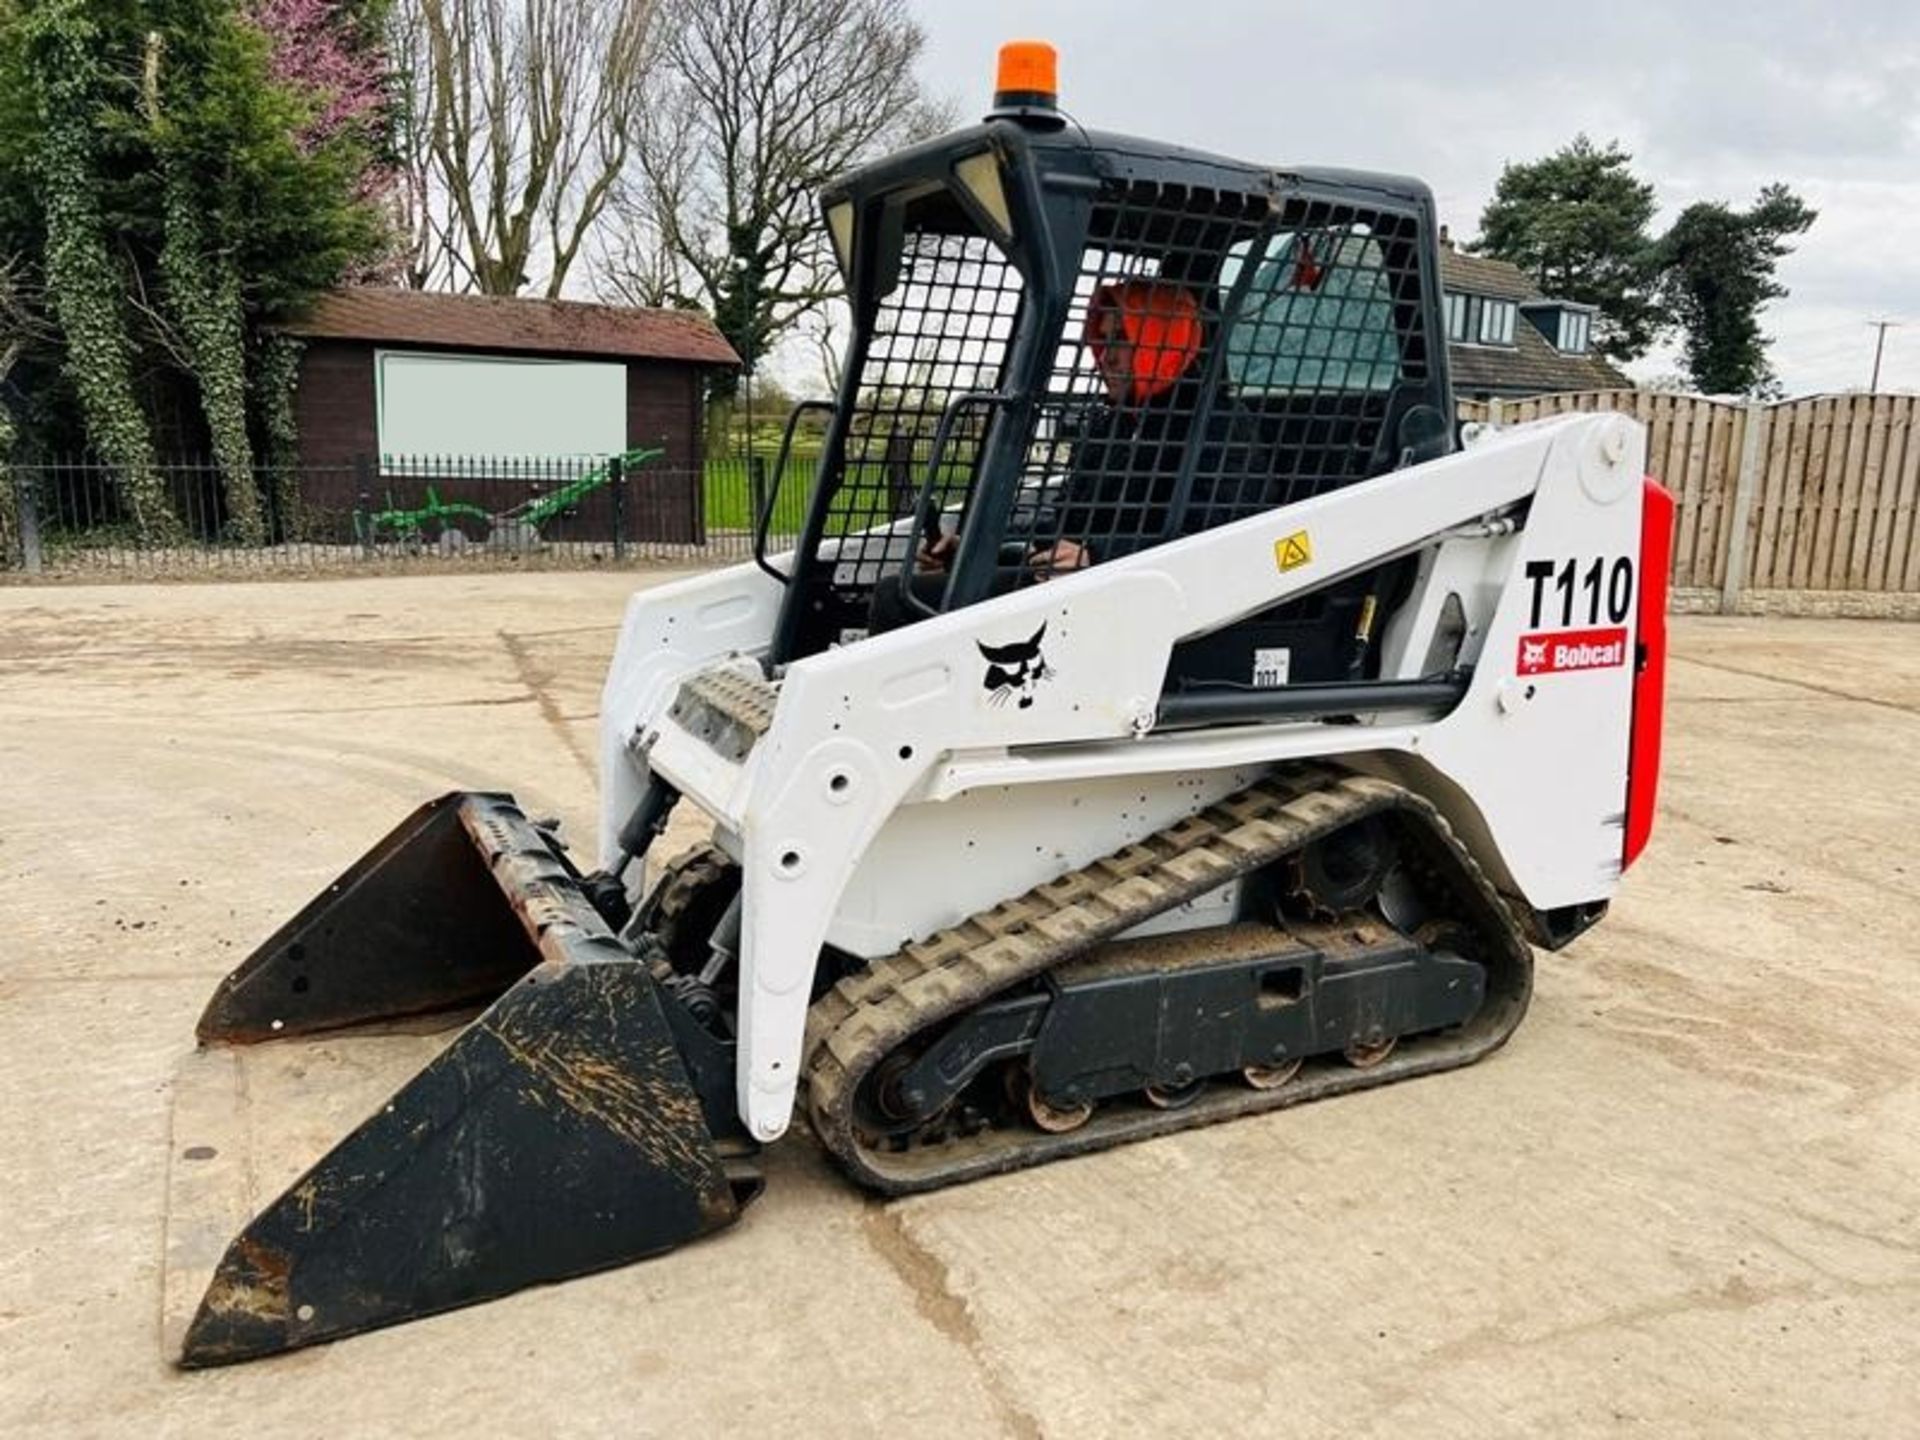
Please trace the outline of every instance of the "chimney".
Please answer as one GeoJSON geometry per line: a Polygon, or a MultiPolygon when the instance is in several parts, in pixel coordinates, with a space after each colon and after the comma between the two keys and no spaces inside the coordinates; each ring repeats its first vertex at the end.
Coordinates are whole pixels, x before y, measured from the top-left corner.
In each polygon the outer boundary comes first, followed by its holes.
{"type": "Polygon", "coordinates": [[[1455,247],[1450,235],[1449,227],[1444,223],[1439,226],[1438,239],[1439,247],[1445,251],[1452,252],[1455,247]]]}

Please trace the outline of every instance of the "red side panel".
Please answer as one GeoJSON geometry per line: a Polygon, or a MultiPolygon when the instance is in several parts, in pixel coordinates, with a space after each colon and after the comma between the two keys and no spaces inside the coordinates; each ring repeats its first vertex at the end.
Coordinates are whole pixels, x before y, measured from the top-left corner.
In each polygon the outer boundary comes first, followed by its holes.
{"type": "Polygon", "coordinates": [[[1667,637],[1667,601],[1675,516],[1675,497],[1652,477],[1645,478],[1639,562],[1640,580],[1637,620],[1637,672],[1634,683],[1623,856],[1623,868],[1632,864],[1646,845],[1652,829],[1660,767],[1667,637]]]}

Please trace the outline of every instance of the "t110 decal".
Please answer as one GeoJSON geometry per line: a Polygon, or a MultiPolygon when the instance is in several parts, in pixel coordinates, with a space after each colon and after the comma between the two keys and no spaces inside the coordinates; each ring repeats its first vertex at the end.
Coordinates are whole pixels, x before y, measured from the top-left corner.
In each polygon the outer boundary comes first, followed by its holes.
{"type": "Polygon", "coordinates": [[[1610,561],[1598,556],[1583,565],[1579,559],[1528,561],[1523,572],[1531,583],[1529,628],[1624,622],[1631,612],[1635,591],[1634,560],[1623,556],[1610,561]]]}

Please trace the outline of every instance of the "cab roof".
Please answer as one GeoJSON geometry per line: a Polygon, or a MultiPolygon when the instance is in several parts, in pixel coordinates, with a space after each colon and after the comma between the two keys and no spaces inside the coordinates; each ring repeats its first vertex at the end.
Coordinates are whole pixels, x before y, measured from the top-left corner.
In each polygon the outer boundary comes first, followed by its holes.
{"type": "Polygon", "coordinates": [[[1270,194],[1296,189],[1349,193],[1358,201],[1400,209],[1422,209],[1432,206],[1432,190],[1422,181],[1408,176],[1335,167],[1261,165],[1148,138],[1085,129],[1073,121],[1043,125],[1032,118],[991,118],[896,152],[842,174],[823,188],[823,201],[851,198],[857,202],[900,186],[943,176],[953,161],[989,149],[999,152],[1010,171],[1036,165],[1047,182],[1069,186],[1090,181],[1134,181],[1270,194]]]}

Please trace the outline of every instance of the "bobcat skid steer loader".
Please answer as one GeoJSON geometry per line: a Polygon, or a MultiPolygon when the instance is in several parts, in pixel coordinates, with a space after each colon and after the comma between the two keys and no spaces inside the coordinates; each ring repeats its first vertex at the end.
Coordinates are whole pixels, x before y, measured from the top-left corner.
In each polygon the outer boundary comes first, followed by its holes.
{"type": "Polygon", "coordinates": [[[754,1156],[801,1116],[860,1185],[903,1194],[1465,1065],[1500,1046],[1528,1006],[1532,947],[1558,947],[1597,921],[1649,834],[1658,767],[1671,500],[1644,473],[1644,434],[1625,417],[1588,414],[1462,437],[1453,421],[1432,199],[1420,183],[1390,176],[1252,165],[1067,125],[1054,105],[1046,51],[1013,46],[993,112],[981,124],[871,163],[828,186],[821,207],[853,311],[844,383],[828,411],[804,529],[789,549],[747,563],[635,595],[603,690],[599,869],[591,872],[504,794],[455,793],[423,805],[223,983],[198,1027],[202,1047],[236,1047],[423,1017],[476,1019],[235,1237],[190,1209],[222,1160],[177,1122],[169,1290],[192,1297],[176,1336],[180,1364],[214,1365],[335,1338],[655,1253],[732,1222],[761,1187],[754,1156]],[[646,851],[676,805],[711,820],[710,842],[647,876],[646,851]]]}

